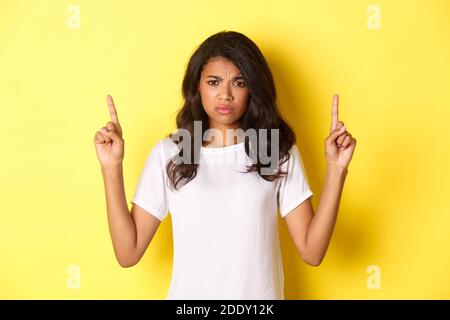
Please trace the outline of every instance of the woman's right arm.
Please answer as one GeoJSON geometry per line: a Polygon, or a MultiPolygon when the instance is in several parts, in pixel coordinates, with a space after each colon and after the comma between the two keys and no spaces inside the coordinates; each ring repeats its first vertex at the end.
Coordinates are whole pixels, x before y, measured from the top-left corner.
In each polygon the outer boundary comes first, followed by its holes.
{"type": "Polygon", "coordinates": [[[145,252],[160,224],[160,220],[145,211],[140,207],[136,205],[132,204],[131,215],[128,209],[124,187],[123,172],[121,164],[113,167],[102,167],[102,174],[105,187],[105,191],[109,229],[116,257],[119,263],[123,267],[131,267],[138,263],[145,252]]]}
{"type": "Polygon", "coordinates": [[[106,127],[101,128],[95,135],[94,140],[97,156],[100,161],[105,190],[108,224],[115,254],[117,260],[122,267],[130,267],[134,265],[141,259],[161,222],[161,221],[138,206],[133,204],[131,212],[129,212],[124,188],[123,169],[122,164],[124,156],[124,141],[122,137],[122,130],[118,120],[116,110],[112,99],[109,95],[107,99],[112,121],[107,123],[106,127]]]}

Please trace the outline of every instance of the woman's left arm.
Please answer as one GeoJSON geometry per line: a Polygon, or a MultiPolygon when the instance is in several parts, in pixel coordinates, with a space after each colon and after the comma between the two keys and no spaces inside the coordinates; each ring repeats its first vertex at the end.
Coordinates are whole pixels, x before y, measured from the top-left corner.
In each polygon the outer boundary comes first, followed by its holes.
{"type": "Polygon", "coordinates": [[[326,253],[336,221],[342,192],[349,165],[356,145],[356,139],[347,131],[343,122],[338,120],[338,95],[333,96],[332,111],[332,122],[329,136],[325,139],[326,171],[325,180],[316,214],[314,211],[310,199],[308,199],[290,212],[285,218],[288,229],[303,260],[313,266],[318,266],[322,261],[326,253]]]}

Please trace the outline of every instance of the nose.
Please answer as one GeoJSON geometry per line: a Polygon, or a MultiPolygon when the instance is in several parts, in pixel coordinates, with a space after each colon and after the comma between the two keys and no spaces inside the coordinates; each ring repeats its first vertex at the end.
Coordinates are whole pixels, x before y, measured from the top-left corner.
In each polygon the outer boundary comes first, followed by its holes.
{"type": "Polygon", "coordinates": [[[224,100],[227,101],[232,100],[233,98],[230,86],[228,85],[223,85],[220,91],[219,92],[219,98],[224,100]]]}

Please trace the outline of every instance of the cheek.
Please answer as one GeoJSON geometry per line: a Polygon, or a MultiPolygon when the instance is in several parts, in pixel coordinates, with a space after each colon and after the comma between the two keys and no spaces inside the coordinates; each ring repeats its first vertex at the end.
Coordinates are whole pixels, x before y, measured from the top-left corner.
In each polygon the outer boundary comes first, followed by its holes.
{"type": "Polygon", "coordinates": [[[202,85],[201,85],[199,89],[201,100],[204,107],[205,108],[209,108],[213,105],[214,99],[215,93],[214,95],[214,90],[213,90],[209,87],[202,85]]]}
{"type": "Polygon", "coordinates": [[[246,108],[249,98],[249,94],[248,90],[243,90],[241,89],[237,91],[236,92],[234,95],[236,102],[239,106],[241,108],[246,108]]]}

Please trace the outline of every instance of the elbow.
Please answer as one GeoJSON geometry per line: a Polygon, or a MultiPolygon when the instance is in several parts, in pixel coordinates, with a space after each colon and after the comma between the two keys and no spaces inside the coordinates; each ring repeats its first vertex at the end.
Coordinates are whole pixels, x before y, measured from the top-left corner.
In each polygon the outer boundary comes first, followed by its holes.
{"type": "Polygon", "coordinates": [[[323,257],[312,257],[302,256],[302,260],[307,264],[310,266],[316,267],[320,266],[323,260],[323,257]]]}
{"type": "Polygon", "coordinates": [[[298,247],[297,249],[300,256],[303,261],[304,262],[310,266],[315,267],[316,267],[320,266],[325,256],[326,251],[324,252],[315,248],[308,247],[305,245],[301,247],[298,247]]]}
{"type": "Polygon", "coordinates": [[[129,268],[137,264],[133,262],[119,261],[119,265],[123,268],[129,268]]]}
{"type": "Polygon", "coordinates": [[[322,262],[322,260],[304,260],[307,264],[311,266],[316,267],[320,266],[322,262]]]}
{"type": "Polygon", "coordinates": [[[138,260],[130,258],[120,258],[116,257],[119,264],[122,268],[129,268],[136,265],[138,262],[138,260]]]}

